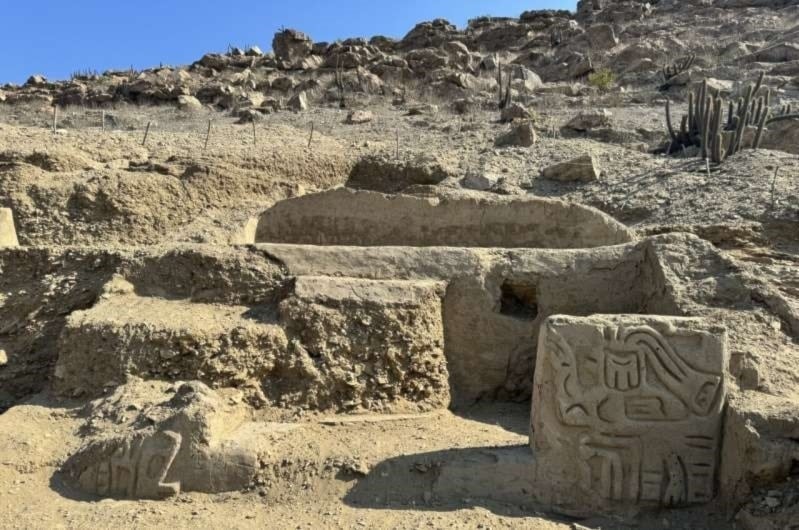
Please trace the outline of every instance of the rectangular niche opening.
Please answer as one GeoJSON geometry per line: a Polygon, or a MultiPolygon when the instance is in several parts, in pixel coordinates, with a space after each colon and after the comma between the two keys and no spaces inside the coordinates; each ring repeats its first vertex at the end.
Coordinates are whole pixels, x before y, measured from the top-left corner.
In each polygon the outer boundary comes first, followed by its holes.
{"type": "Polygon", "coordinates": [[[531,283],[516,282],[505,280],[501,286],[500,313],[504,315],[516,318],[530,320],[535,320],[538,315],[537,286],[531,283]]]}

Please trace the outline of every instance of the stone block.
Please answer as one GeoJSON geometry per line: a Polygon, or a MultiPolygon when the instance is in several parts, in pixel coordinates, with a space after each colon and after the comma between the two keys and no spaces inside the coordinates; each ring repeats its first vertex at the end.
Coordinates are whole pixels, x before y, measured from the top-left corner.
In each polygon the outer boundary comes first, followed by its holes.
{"type": "Polygon", "coordinates": [[[0,208],[0,247],[14,247],[19,246],[19,244],[14,223],[12,211],[8,208],[0,208]]]}
{"type": "Polygon", "coordinates": [[[542,177],[549,180],[553,180],[563,182],[592,182],[598,180],[601,173],[597,166],[592,155],[584,155],[574,159],[549,166],[542,171],[542,177]]]}
{"type": "Polygon", "coordinates": [[[699,319],[633,315],[597,315],[589,317],[550,316],[542,325],[535,373],[531,443],[536,453],[538,493],[551,506],[567,513],[595,513],[599,511],[682,506],[709,502],[714,495],[721,440],[722,411],[725,400],[724,369],[726,362],[725,330],[699,319]]]}

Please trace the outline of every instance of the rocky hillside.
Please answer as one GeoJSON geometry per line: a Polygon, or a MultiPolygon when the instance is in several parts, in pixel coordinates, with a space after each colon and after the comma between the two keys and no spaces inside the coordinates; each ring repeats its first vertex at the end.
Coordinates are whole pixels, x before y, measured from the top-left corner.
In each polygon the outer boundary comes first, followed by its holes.
{"type": "Polygon", "coordinates": [[[344,105],[358,93],[383,94],[401,100],[408,90],[421,89],[445,98],[459,109],[466,105],[460,98],[477,98],[482,105],[495,103],[501,65],[507,67],[513,93],[523,96],[557,93],[578,98],[613,86],[626,90],[662,88],[672,93],[708,76],[722,90],[731,90],[743,72],[761,70],[766,73],[765,83],[781,101],[795,98],[799,87],[799,6],[788,0],[666,0],[649,2],[605,0],[580,0],[576,13],[565,11],[527,11],[518,18],[477,17],[460,29],[443,19],[418,24],[399,40],[386,37],[352,38],[332,43],[313,41],[311,36],[289,28],[276,34],[269,54],[255,47],[208,54],[189,66],[155,68],[143,71],[108,71],[101,74],[75,74],[70,81],[51,81],[35,74],[22,86],[0,86],[0,102],[11,104],[24,102],[102,107],[122,102],[177,105],[188,109],[205,105],[234,113],[247,120],[287,107],[300,110],[314,98],[344,105]],[[663,69],[675,64],[686,66],[667,80],[663,69]]]}

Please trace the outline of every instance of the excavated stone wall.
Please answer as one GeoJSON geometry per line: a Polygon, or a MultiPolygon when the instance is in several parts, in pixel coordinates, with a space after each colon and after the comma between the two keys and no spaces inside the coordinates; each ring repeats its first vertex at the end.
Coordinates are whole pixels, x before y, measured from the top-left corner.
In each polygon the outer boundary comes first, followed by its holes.
{"type": "Polygon", "coordinates": [[[425,247],[354,247],[266,244],[255,247],[282,262],[290,273],[299,276],[348,276],[383,281],[398,279],[417,281],[432,279],[446,283],[443,299],[444,346],[455,404],[468,404],[480,398],[529,400],[532,382],[531,373],[535,357],[538,329],[545,316],[558,313],[587,315],[596,312],[637,312],[645,310],[645,288],[639,281],[646,266],[644,245],[631,244],[605,248],[566,251],[521,249],[516,250],[425,247]]]}
{"type": "MultiPolygon", "coordinates": [[[[271,243],[240,247],[189,246],[127,250],[9,248],[0,250],[4,302],[0,316],[0,344],[9,360],[0,370],[0,392],[8,405],[54,382],[57,390],[70,396],[99,395],[139,379],[154,382],[193,380],[222,392],[235,387],[250,405],[337,411],[412,411],[464,407],[476,401],[529,400],[540,372],[539,329],[550,315],[647,314],[703,316],[711,327],[724,321],[721,307],[754,308],[751,290],[727,260],[707,242],[688,234],[671,234],[618,245],[578,249],[523,249],[377,246],[359,247],[271,243]]],[[[252,451],[227,455],[185,440],[194,427],[167,419],[152,428],[137,429],[136,434],[94,439],[69,467],[86,491],[107,495],[158,497],[173,490],[178,475],[186,489],[217,491],[238,487],[254,473],[252,451]],[[109,457],[118,453],[128,455],[124,469],[138,470],[145,452],[158,462],[173,458],[173,475],[153,474],[140,492],[123,483],[107,484],[109,457]],[[201,454],[209,469],[229,461],[241,462],[243,475],[224,475],[219,485],[204,482],[180,471],[189,454],[201,454]]],[[[757,486],[786,476],[795,458],[795,422],[782,404],[764,416],[759,405],[732,399],[723,433],[716,441],[720,495],[733,506],[757,486]]],[[[532,472],[545,474],[535,453],[512,457],[532,472]]],[[[670,504],[662,490],[654,504],[670,504]]],[[[683,488],[674,504],[687,503],[683,488]]],[[[603,496],[591,506],[604,508],[603,496]]]]}
{"type": "Polygon", "coordinates": [[[128,374],[169,379],[199,379],[213,386],[250,386],[273,396],[293,394],[288,386],[270,387],[263,382],[283,373],[316,381],[318,386],[349,388],[351,393],[328,390],[325,395],[295,391],[295,403],[315,407],[339,406],[359,396],[361,406],[380,408],[405,399],[441,406],[463,404],[482,398],[529,400],[539,325],[551,314],[633,313],[690,314],[701,310],[696,291],[683,287],[687,280],[674,275],[669,257],[678,253],[711,263],[716,255],[695,237],[659,237],[637,243],[582,250],[308,246],[273,244],[229,248],[193,246],[108,253],[90,249],[60,251],[25,248],[0,251],[3,270],[14,271],[2,277],[5,300],[0,341],[9,361],[0,373],[0,389],[8,402],[41,389],[56,372],[62,391],[78,394],[118,383],[128,374]],[[396,341],[419,348],[394,367],[385,366],[356,383],[344,381],[347,369],[360,373],[362,350],[393,358],[398,354],[380,345],[396,341]],[[398,373],[414,366],[431,371],[419,389],[411,389],[398,373]],[[445,356],[429,367],[423,352],[445,356]],[[403,290],[428,293],[412,299],[398,295],[403,290]],[[385,376],[400,386],[385,394],[385,376]],[[326,358],[324,376],[314,366],[326,358]],[[63,357],[57,372],[53,371],[59,353],[63,357]]]}
{"type": "Polygon", "coordinates": [[[66,395],[95,395],[103,389],[113,388],[133,376],[166,380],[197,380],[214,387],[233,387],[246,389],[252,402],[320,410],[414,410],[446,407],[449,403],[449,382],[443,350],[440,287],[432,282],[383,282],[330,278],[296,278],[285,298],[278,303],[250,306],[206,303],[135,295],[136,286],[119,277],[106,284],[101,300],[90,309],[70,314],[58,343],[59,357],[55,369],[55,388],[66,395]]]}
{"type": "Polygon", "coordinates": [[[318,245],[389,246],[421,247],[426,246],[522,248],[586,248],[626,243],[635,239],[631,231],[608,215],[589,207],[557,200],[534,197],[519,197],[485,196],[462,193],[433,196],[391,195],[340,188],[280,202],[261,215],[256,232],[256,242],[288,243],[318,245]]]}

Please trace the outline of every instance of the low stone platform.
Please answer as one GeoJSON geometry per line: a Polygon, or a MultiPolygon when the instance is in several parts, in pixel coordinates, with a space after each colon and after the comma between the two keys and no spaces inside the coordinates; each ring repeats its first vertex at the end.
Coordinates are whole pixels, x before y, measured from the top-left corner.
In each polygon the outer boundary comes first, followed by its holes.
{"type": "Polygon", "coordinates": [[[438,408],[449,405],[449,384],[443,348],[440,290],[437,282],[383,281],[312,277],[298,277],[280,303],[251,306],[201,303],[188,300],[138,296],[134,285],[118,277],[107,284],[100,302],[90,309],[70,314],[59,342],[59,359],[55,370],[57,390],[66,395],[98,395],[105,388],[114,388],[132,376],[168,380],[199,380],[213,387],[248,388],[250,401],[322,410],[406,410],[438,408]]]}

